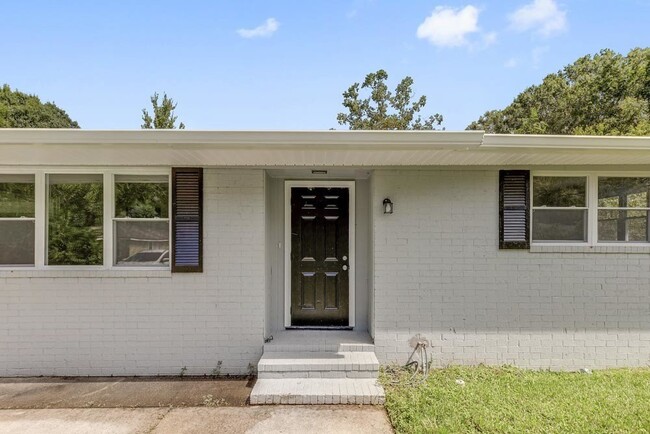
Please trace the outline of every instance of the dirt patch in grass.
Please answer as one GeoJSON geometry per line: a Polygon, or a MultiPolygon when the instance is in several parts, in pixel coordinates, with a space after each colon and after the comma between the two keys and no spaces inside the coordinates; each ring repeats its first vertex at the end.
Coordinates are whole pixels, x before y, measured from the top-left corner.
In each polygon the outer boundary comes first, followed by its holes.
{"type": "Polygon", "coordinates": [[[453,367],[432,370],[425,382],[413,382],[410,374],[403,371],[383,372],[380,378],[386,389],[386,408],[392,423],[398,433],[590,433],[650,433],[650,369],[617,369],[596,371],[592,373],[536,371],[505,367],[453,367]]]}

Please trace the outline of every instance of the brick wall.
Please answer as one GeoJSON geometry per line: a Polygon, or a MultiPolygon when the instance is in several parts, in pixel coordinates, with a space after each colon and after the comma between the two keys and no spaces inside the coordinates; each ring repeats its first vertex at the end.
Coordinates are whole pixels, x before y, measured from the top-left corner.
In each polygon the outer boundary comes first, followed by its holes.
{"type": "Polygon", "coordinates": [[[650,254],[642,249],[611,249],[579,249],[575,251],[546,248],[533,251],[498,251],[498,171],[380,170],[374,173],[372,182],[375,334],[377,353],[381,362],[405,362],[411,351],[408,341],[418,333],[430,340],[434,364],[512,364],[524,367],[563,369],[588,367],[644,366],[650,362],[650,254]],[[387,195],[395,204],[395,214],[382,215],[381,202],[387,195]]]}
{"type": "Polygon", "coordinates": [[[256,364],[262,352],[264,323],[264,174],[262,170],[206,169],[204,176],[204,274],[175,274],[153,271],[38,271],[0,272],[0,376],[39,375],[137,375],[179,374],[185,366],[187,374],[210,374],[222,360],[221,373],[241,374],[247,372],[250,363],[256,364]]]}

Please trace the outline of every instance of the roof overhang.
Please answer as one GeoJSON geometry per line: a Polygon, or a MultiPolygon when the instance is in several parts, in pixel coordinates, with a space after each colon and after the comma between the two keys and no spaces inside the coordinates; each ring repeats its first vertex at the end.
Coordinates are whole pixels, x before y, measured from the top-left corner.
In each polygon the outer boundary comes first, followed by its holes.
{"type": "Polygon", "coordinates": [[[203,131],[181,130],[133,130],[25,129],[0,129],[0,165],[23,166],[62,165],[71,166],[190,166],[319,167],[443,166],[605,165],[637,165],[650,164],[650,137],[503,135],[486,134],[480,131],[449,132],[445,131],[203,131]]]}

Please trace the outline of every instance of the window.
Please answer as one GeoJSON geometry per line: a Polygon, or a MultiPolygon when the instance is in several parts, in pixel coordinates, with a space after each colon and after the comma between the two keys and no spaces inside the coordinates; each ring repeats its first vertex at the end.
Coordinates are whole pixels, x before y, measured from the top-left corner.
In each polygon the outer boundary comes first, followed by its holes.
{"type": "Polygon", "coordinates": [[[164,169],[154,168],[128,169],[127,174],[119,169],[89,169],[81,171],[59,168],[35,169],[30,173],[16,174],[0,168],[0,267],[32,267],[38,269],[61,266],[89,267],[105,269],[116,268],[147,268],[177,272],[202,272],[202,169],[193,167],[164,169]]]}
{"type": "Polygon", "coordinates": [[[559,176],[533,176],[533,183],[532,241],[537,242],[586,242],[588,238],[587,224],[588,220],[587,177],[559,176]]]}
{"type": "Polygon", "coordinates": [[[149,267],[169,267],[169,181],[167,176],[116,175],[114,187],[115,204],[114,227],[114,265],[120,266],[149,267]]]}
{"type": "Polygon", "coordinates": [[[18,175],[0,174],[0,266],[33,266],[35,257],[35,175],[18,175]]]}
{"type": "Polygon", "coordinates": [[[48,220],[47,229],[47,265],[103,265],[103,174],[48,174],[47,179],[47,216],[48,220]]]}
{"type": "Polygon", "coordinates": [[[644,177],[598,177],[598,240],[604,242],[649,242],[648,225],[648,212],[650,208],[649,196],[650,190],[650,178],[644,177]]]}

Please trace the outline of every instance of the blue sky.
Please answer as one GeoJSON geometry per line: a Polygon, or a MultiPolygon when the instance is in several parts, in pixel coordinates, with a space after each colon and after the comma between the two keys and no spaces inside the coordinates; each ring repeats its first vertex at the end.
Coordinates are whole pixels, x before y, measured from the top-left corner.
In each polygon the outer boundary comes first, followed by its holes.
{"type": "Polygon", "coordinates": [[[650,47],[650,0],[571,0],[435,1],[412,0],[248,1],[24,1],[3,1],[0,31],[0,82],[58,104],[86,129],[139,129],[142,107],[149,107],[148,97],[154,92],[166,92],[178,102],[177,114],[189,129],[345,129],[336,123],[336,114],[341,110],[342,92],[355,81],[362,81],[366,73],[382,68],[388,72],[391,89],[406,74],[415,78],[415,94],[428,96],[425,114],[443,113],[447,130],[461,130],[486,110],[504,107],[523,89],[583,55],[609,48],[626,54],[633,47],[650,47]]]}

